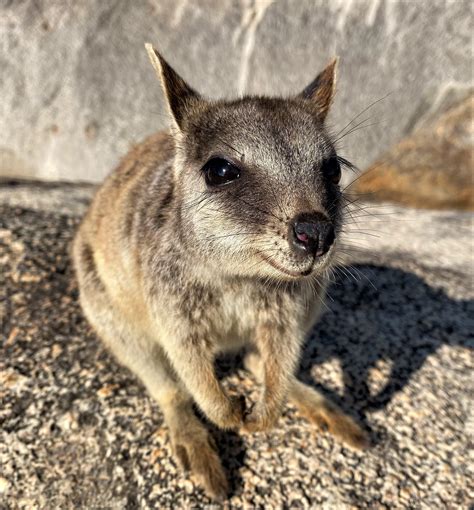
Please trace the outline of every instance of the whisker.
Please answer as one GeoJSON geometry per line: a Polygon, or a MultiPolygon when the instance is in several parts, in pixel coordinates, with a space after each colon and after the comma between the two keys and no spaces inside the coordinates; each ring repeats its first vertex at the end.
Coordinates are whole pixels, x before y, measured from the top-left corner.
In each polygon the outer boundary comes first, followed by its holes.
{"type": "Polygon", "coordinates": [[[358,114],[345,126],[335,135],[337,137],[347,128],[352,125],[354,121],[355,121],[362,115],[374,106],[388,97],[393,94],[393,91],[392,91],[380,98],[371,103],[358,114]]]}
{"type": "Polygon", "coordinates": [[[381,125],[383,121],[377,121],[372,123],[366,124],[362,124],[365,122],[371,118],[369,118],[362,121],[354,126],[349,130],[341,136],[334,140],[334,144],[336,144],[341,140],[353,133],[359,131],[359,130],[368,128],[377,125],[381,125]]]}

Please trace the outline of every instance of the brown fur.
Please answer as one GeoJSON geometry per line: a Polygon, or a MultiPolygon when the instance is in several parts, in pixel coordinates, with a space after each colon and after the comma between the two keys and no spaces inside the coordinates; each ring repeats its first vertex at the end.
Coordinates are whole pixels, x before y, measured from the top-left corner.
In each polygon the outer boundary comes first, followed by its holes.
{"type": "Polygon", "coordinates": [[[163,411],[177,460],[192,471],[211,497],[225,498],[227,483],[210,435],[192,411],[193,400],[217,427],[265,430],[275,424],[288,397],[315,423],[325,422],[328,429],[353,445],[362,446],[366,437],[358,426],[315,391],[294,379],[303,337],[317,317],[325,289],[325,275],[338,244],[319,260],[294,254],[288,239],[292,217],[305,211],[323,213],[339,232],[341,227],[340,190],[321,173],[321,161],[335,153],[323,123],[332,97],[334,66],[327,68],[308,92],[291,99],[246,98],[229,102],[206,102],[177,75],[153,49],[147,48],[154,66],[161,77],[175,125],[172,133],[157,133],[133,149],[101,187],[81,225],[74,243],[74,260],[80,287],[80,299],[86,316],[112,352],[141,379],[163,411]],[[261,397],[254,409],[245,411],[244,398],[228,396],[214,373],[215,354],[249,345],[254,360],[251,367],[263,382],[261,397]],[[239,181],[223,190],[207,189],[201,167],[217,154],[243,169],[239,181]]]}

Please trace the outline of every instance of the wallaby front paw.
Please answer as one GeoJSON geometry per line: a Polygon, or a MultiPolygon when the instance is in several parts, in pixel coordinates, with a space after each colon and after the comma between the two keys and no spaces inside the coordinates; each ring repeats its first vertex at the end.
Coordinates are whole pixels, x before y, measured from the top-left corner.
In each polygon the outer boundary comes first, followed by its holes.
{"type": "Polygon", "coordinates": [[[242,425],[246,407],[244,396],[233,396],[228,398],[224,406],[214,408],[212,415],[206,413],[209,419],[215,423],[220,429],[233,429],[238,428],[242,425]]]}
{"type": "Polygon", "coordinates": [[[246,432],[257,432],[269,430],[275,426],[281,413],[275,411],[271,412],[264,404],[259,403],[254,406],[247,412],[244,418],[244,423],[243,427],[246,432]]]}

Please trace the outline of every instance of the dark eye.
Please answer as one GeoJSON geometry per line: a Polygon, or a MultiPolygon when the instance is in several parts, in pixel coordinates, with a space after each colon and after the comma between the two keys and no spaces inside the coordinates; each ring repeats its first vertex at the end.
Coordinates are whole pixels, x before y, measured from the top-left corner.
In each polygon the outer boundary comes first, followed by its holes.
{"type": "Polygon", "coordinates": [[[223,186],[239,178],[240,176],[240,172],[239,168],[223,158],[211,158],[204,166],[202,170],[204,172],[206,183],[210,186],[223,186]]]}
{"type": "Polygon", "coordinates": [[[322,169],[323,175],[333,183],[338,184],[341,178],[341,169],[340,164],[336,156],[334,156],[322,162],[322,169]]]}

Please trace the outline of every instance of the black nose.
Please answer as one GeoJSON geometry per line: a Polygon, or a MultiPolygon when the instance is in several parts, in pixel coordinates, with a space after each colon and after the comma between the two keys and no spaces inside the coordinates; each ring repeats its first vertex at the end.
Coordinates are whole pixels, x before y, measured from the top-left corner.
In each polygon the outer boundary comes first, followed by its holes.
{"type": "Polygon", "coordinates": [[[335,235],[334,228],[330,220],[324,214],[315,212],[317,213],[304,213],[297,216],[290,222],[290,237],[294,250],[301,254],[311,254],[317,257],[321,256],[328,252],[335,239],[335,235]]]}

